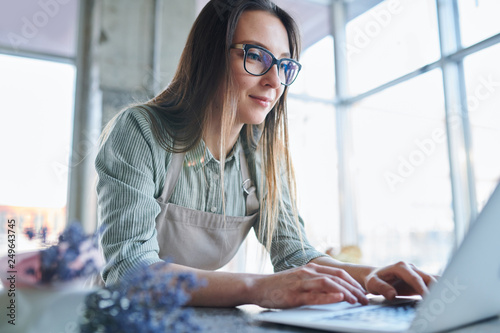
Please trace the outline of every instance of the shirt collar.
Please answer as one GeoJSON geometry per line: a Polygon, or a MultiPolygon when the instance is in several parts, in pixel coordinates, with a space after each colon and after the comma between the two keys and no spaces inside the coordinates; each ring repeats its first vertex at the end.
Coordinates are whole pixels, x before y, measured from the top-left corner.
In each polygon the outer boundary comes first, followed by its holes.
{"type": "Polygon", "coordinates": [[[184,161],[184,167],[192,168],[196,172],[198,171],[208,163],[213,156],[210,153],[206,148],[205,144],[202,139],[199,144],[195,147],[187,152],[184,161]]]}
{"type": "Polygon", "coordinates": [[[239,158],[241,146],[240,140],[238,137],[238,139],[232,150],[226,160],[226,164],[232,161],[233,159],[238,170],[240,170],[240,158],[239,158]]]}
{"type": "MultiPolygon", "coordinates": [[[[211,162],[215,163],[219,163],[213,156],[209,150],[206,146],[202,138],[198,145],[194,148],[186,153],[186,156],[184,162],[185,167],[193,168],[193,171],[198,172],[201,168],[205,166],[211,162]]],[[[236,164],[237,169],[240,170],[240,160],[239,156],[241,147],[240,139],[238,139],[235,145],[230,153],[226,159],[226,165],[234,160],[236,164]]]]}

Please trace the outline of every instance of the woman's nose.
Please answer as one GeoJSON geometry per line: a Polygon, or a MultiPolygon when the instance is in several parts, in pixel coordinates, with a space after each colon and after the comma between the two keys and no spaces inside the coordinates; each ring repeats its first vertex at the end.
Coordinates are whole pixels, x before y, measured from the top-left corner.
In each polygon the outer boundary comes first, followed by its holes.
{"type": "Polygon", "coordinates": [[[262,76],[264,84],[276,89],[280,88],[281,84],[281,80],[280,80],[278,72],[278,68],[276,64],[274,64],[265,75],[262,76]]]}

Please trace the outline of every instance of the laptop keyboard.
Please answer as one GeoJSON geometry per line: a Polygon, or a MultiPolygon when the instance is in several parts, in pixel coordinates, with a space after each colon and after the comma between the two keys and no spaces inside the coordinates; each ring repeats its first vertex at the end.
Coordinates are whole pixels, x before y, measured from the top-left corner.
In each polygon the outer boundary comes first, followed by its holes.
{"type": "Polygon", "coordinates": [[[399,324],[412,321],[415,315],[415,307],[418,302],[411,302],[409,303],[397,304],[384,306],[365,309],[361,308],[357,311],[334,315],[323,318],[323,320],[339,320],[353,322],[361,322],[365,324],[378,324],[382,323],[389,324],[399,324]]]}

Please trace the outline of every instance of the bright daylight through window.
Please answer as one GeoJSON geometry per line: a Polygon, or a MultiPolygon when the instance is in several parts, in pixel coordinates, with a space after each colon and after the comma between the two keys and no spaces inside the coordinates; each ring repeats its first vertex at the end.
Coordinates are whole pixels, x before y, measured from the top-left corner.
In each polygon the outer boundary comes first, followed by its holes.
{"type": "MultiPolygon", "coordinates": [[[[49,237],[57,237],[66,225],[66,209],[68,178],[68,172],[71,167],[70,156],[73,116],[75,69],[72,65],[4,55],[0,55],[0,88],[3,93],[0,103],[0,123],[7,124],[0,133],[0,150],[7,158],[0,165],[0,216],[2,220],[15,219],[19,231],[24,233],[31,230],[37,234],[46,230],[49,237]]],[[[41,244],[37,242],[30,242],[22,233],[18,238],[18,248],[24,250],[41,244]]]]}
{"type": "MultiPolygon", "coordinates": [[[[452,189],[447,122],[453,123],[453,117],[447,119],[443,74],[438,61],[441,57],[437,1],[387,0],[349,21],[346,26],[347,81],[350,97],[342,103],[347,106],[351,125],[343,130],[352,138],[352,156],[348,163],[354,175],[348,185],[354,192],[356,217],[351,223],[356,223],[361,262],[379,265],[388,264],[397,260],[407,260],[430,272],[440,273],[457,243],[452,189]]],[[[345,244],[339,236],[341,225],[338,212],[346,208],[339,199],[338,184],[338,166],[335,117],[334,83],[329,81],[334,61],[330,36],[303,52],[303,72],[290,91],[292,97],[289,103],[293,157],[296,168],[301,211],[312,243],[323,251],[333,247],[337,253],[345,244]],[[309,77],[306,71],[311,67],[317,71],[309,77]],[[318,171],[318,178],[310,173],[313,168],[318,171]]],[[[497,107],[500,103],[499,31],[500,27],[494,13],[500,13],[500,2],[493,0],[459,0],[453,12],[462,41],[462,48],[473,46],[478,49],[469,48],[466,56],[459,53],[453,59],[463,71],[465,90],[460,93],[466,105],[456,108],[469,114],[470,148],[468,153],[479,212],[500,178],[500,161],[495,143],[500,141],[500,120],[497,107]],[[481,43],[488,38],[488,46],[481,43]]]]}
{"type": "MultiPolygon", "coordinates": [[[[0,132],[0,151],[2,155],[0,166],[0,217],[2,221],[15,220],[16,232],[16,251],[21,252],[42,246],[44,241],[56,240],[67,223],[68,173],[82,155],[71,151],[73,133],[74,103],[76,72],[75,60],[76,54],[79,1],[50,1],[26,0],[21,2],[9,1],[0,3],[0,88],[2,92],[0,103],[0,122],[3,126],[0,132]]],[[[3,222],[0,227],[0,247],[5,248],[7,226],[3,222]]]]}

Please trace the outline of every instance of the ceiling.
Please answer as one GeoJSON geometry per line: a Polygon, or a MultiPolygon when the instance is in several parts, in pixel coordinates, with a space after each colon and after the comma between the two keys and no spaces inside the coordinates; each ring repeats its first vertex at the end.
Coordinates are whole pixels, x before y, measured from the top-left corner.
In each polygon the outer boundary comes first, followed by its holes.
{"type": "MultiPolygon", "coordinates": [[[[304,49],[308,47],[330,34],[330,11],[332,0],[273,0],[277,5],[287,11],[296,20],[301,32],[303,45],[304,49]]],[[[347,7],[347,21],[351,20],[384,0],[345,0],[347,7]]],[[[209,0],[197,0],[199,11],[209,0]]]]}
{"type": "MultiPolygon", "coordinates": [[[[50,19],[50,24],[45,24],[41,30],[32,25],[27,27],[27,18],[34,17],[41,12],[41,0],[23,0],[22,2],[10,1],[0,2],[0,49],[7,53],[9,49],[23,49],[43,54],[50,54],[70,58],[75,56],[76,48],[76,34],[78,15],[78,1],[68,1],[57,7],[57,12],[64,15],[54,15],[50,19]]],[[[304,50],[308,47],[330,34],[331,1],[343,1],[341,0],[274,0],[278,6],[284,9],[295,18],[301,31],[304,50]]],[[[383,0],[343,0],[347,5],[347,20],[352,19],[381,2],[383,0]]],[[[196,0],[198,12],[209,0],[196,0]]]]}

